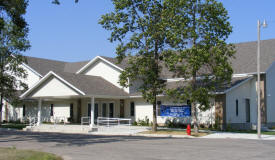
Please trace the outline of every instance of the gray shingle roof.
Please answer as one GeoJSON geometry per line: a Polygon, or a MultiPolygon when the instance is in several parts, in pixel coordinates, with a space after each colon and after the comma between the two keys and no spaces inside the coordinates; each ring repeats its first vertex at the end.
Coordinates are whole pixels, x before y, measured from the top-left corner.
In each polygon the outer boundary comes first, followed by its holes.
{"type": "MultiPolygon", "coordinates": [[[[250,79],[252,77],[250,76],[248,77],[233,77],[230,84],[228,84],[216,90],[217,93],[221,93],[224,92],[229,89],[238,85],[246,80],[250,79]]],[[[171,81],[166,83],[166,89],[172,89],[181,88],[187,85],[187,82],[185,81],[177,81],[171,82],[171,81]]],[[[141,92],[137,91],[138,92],[130,93],[131,96],[140,96],[142,95],[141,92]]]]}
{"type": "Polygon", "coordinates": [[[33,57],[26,56],[27,64],[28,65],[36,71],[43,76],[49,72],[49,71],[60,72],[66,72],[75,73],[86,64],[90,61],[72,62],[68,62],[53,60],[46,59],[33,57]]]}
{"type": "MultiPolygon", "coordinates": [[[[237,43],[235,44],[236,48],[236,52],[235,56],[236,58],[231,60],[232,66],[235,74],[248,73],[255,73],[256,70],[257,42],[256,41],[252,42],[237,43]]],[[[86,64],[90,61],[74,62],[66,62],[46,59],[31,57],[27,57],[28,65],[34,69],[40,74],[44,75],[50,71],[62,71],[74,73],[76,72],[86,64]]],[[[268,68],[275,60],[275,39],[268,40],[261,40],[261,72],[265,72],[268,68]]],[[[127,68],[128,62],[128,58],[126,58],[119,64],[117,63],[117,59],[112,57],[100,56],[103,58],[123,69],[127,68]]],[[[161,78],[173,78],[173,73],[169,71],[166,67],[163,67],[161,74],[161,78]]]]}
{"type": "Polygon", "coordinates": [[[128,96],[129,94],[124,91],[124,90],[117,87],[111,83],[98,76],[93,76],[77,74],[65,72],[55,72],[57,75],[61,77],[68,82],[83,92],[88,95],[93,95],[112,96],[128,96]]]}
{"type": "Polygon", "coordinates": [[[64,69],[65,72],[75,73],[89,62],[90,61],[83,61],[79,62],[74,62],[66,63],[64,69]]]}
{"type": "MultiPolygon", "coordinates": [[[[232,60],[232,66],[235,74],[248,73],[253,73],[257,72],[257,63],[256,59],[257,55],[257,43],[255,40],[254,42],[250,42],[240,43],[235,44],[236,48],[236,53],[235,55],[236,59],[232,60]]],[[[261,59],[260,57],[261,65],[261,72],[266,72],[266,71],[269,67],[275,60],[275,39],[272,39],[268,40],[262,40],[261,43],[261,59]]]]}
{"type": "MultiPolygon", "coordinates": [[[[231,61],[234,72],[234,74],[250,73],[254,73],[257,72],[257,63],[256,59],[257,53],[257,43],[258,42],[255,41],[251,42],[237,43],[235,44],[236,48],[235,59],[232,59],[231,61]]],[[[261,72],[266,72],[266,71],[273,62],[275,62],[275,39],[270,39],[268,40],[262,40],[261,43],[261,72]]],[[[162,71],[161,76],[167,78],[172,78],[173,74],[165,67],[164,66],[162,71]]],[[[123,69],[127,67],[127,63],[128,59],[127,58],[123,60],[121,64],[116,64],[120,67],[123,68],[123,69]]],[[[118,61],[114,58],[101,56],[114,64],[118,63],[116,62],[118,61]]]]}
{"type": "Polygon", "coordinates": [[[67,62],[52,60],[40,58],[30,57],[26,56],[27,64],[28,65],[33,69],[43,76],[49,72],[50,71],[59,71],[59,72],[63,71],[66,63],[67,62]]]}

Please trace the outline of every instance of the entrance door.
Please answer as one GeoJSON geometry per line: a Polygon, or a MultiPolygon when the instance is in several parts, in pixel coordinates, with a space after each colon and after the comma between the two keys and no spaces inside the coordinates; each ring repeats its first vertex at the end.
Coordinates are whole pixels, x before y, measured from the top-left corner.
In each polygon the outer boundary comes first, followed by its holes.
{"type": "Polygon", "coordinates": [[[102,117],[107,117],[107,105],[108,104],[104,103],[102,105],[102,117]]]}
{"type": "Polygon", "coordinates": [[[112,118],[114,117],[114,103],[109,103],[109,117],[112,118]]]}
{"type": "Polygon", "coordinates": [[[120,118],[124,118],[124,100],[122,98],[120,101],[120,118]]]}

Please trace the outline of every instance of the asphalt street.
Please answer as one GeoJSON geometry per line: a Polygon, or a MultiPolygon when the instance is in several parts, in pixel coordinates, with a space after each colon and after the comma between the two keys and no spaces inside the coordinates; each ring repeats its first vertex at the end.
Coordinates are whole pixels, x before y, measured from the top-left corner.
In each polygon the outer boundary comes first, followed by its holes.
{"type": "Polygon", "coordinates": [[[54,153],[61,156],[66,160],[247,160],[275,160],[275,141],[253,140],[229,139],[203,139],[197,138],[193,139],[171,138],[158,138],[126,136],[101,136],[78,134],[45,133],[40,133],[17,131],[0,130],[0,147],[9,147],[14,146],[19,149],[29,149],[54,153]]]}

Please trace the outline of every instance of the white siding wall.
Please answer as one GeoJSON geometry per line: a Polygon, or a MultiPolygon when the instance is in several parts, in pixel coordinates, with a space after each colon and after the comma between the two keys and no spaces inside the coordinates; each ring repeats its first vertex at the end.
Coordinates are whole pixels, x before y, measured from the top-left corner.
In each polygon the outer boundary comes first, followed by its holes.
{"type": "Polygon", "coordinates": [[[26,79],[23,80],[25,84],[26,83],[30,89],[35,83],[37,83],[40,79],[40,77],[32,71],[23,65],[22,67],[24,68],[27,74],[28,75],[26,79]]]}
{"type": "MultiPolygon", "coordinates": [[[[153,119],[153,106],[150,104],[146,103],[144,99],[140,98],[136,98],[134,99],[128,99],[126,100],[125,109],[126,116],[131,118],[136,121],[145,119],[145,117],[149,118],[150,123],[153,119]],[[130,102],[132,102],[132,100],[135,104],[135,117],[131,117],[130,114],[130,102]]],[[[215,110],[213,105],[210,109],[204,112],[202,112],[198,110],[198,117],[199,123],[207,123],[211,124],[215,122],[214,117],[215,110]]],[[[168,99],[163,97],[164,98],[159,98],[158,101],[161,101],[163,105],[177,105],[177,104],[168,99]]],[[[157,116],[157,122],[163,124],[169,119],[174,119],[174,117],[167,117],[157,116]]],[[[181,122],[189,123],[191,119],[187,118],[176,118],[181,122]]]]}
{"type": "MultiPolygon", "coordinates": [[[[27,77],[25,78],[20,77],[16,76],[13,75],[16,79],[21,81],[25,83],[29,88],[35,84],[35,83],[39,81],[40,77],[32,71],[27,67],[24,65],[20,65],[20,67],[24,69],[27,75],[27,77]]],[[[22,90],[23,88],[19,86],[18,86],[17,90],[22,90]]],[[[7,73],[12,75],[12,73],[13,72],[7,72],[7,73]]]]}
{"type": "Polygon", "coordinates": [[[4,99],[3,101],[2,116],[2,120],[9,121],[13,121],[20,120],[22,117],[22,106],[16,107],[14,107],[6,101],[4,99]]]}
{"type": "MultiPolygon", "coordinates": [[[[76,103],[77,102],[73,100],[70,100],[66,101],[42,101],[41,116],[41,121],[44,122],[54,122],[54,119],[58,118],[65,118],[65,122],[67,122],[67,121],[70,116],[70,104],[73,103],[74,107],[74,118],[78,117],[77,116],[76,103]],[[52,103],[53,105],[53,116],[50,115],[50,107],[52,103]]],[[[26,111],[26,117],[37,117],[38,107],[38,103],[34,101],[35,102],[26,102],[25,104],[26,108],[25,113],[26,111]]],[[[22,111],[21,114],[23,114],[22,111]]]]}
{"type": "Polygon", "coordinates": [[[74,90],[70,88],[62,82],[56,78],[54,77],[51,78],[45,82],[44,83],[41,87],[35,90],[32,96],[33,97],[38,97],[55,96],[64,96],[79,95],[74,90]]]}
{"type": "MultiPolygon", "coordinates": [[[[2,112],[2,120],[10,121],[11,120],[15,121],[16,120],[22,119],[23,112],[22,111],[22,106],[18,106],[16,107],[8,103],[8,108],[7,112],[6,109],[5,105],[3,105],[2,112]],[[8,115],[8,117],[6,117],[6,116],[6,111],[8,115]]],[[[28,68],[23,65],[20,66],[24,69],[26,69],[25,70],[27,74],[27,78],[24,79],[22,78],[17,77],[17,79],[22,81],[27,84],[29,88],[31,87],[40,80],[40,77],[28,68]]],[[[3,104],[6,104],[6,103],[5,99],[3,104]]],[[[18,88],[19,90],[23,88],[18,88]]]]}
{"type": "Polygon", "coordinates": [[[238,87],[233,89],[226,94],[226,122],[229,123],[246,123],[246,109],[245,100],[246,98],[250,99],[250,122],[254,124],[256,124],[257,120],[257,101],[256,82],[256,78],[253,78],[245,83],[238,87]],[[238,98],[238,116],[236,116],[236,101],[238,98]]]}
{"type": "Polygon", "coordinates": [[[267,123],[275,122],[275,64],[274,62],[268,70],[266,74],[266,83],[267,105],[267,123]]]}
{"type": "MultiPolygon", "coordinates": [[[[87,75],[99,76],[103,78],[116,86],[120,88],[122,88],[123,87],[119,85],[119,79],[120,71],[114,67],[101,60],[99,60],[96,62],[84,71],[84,74],[87,75]]],[[[129,93],[129,88],[124,88],[125,91],[129,93]]]]}

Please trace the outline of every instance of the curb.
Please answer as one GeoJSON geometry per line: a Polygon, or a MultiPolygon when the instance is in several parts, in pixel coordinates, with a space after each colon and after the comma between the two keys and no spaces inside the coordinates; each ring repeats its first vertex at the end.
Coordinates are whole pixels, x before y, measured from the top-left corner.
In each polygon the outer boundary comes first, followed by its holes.
{"type": "Polygon", "coordinates": [[[106,136],[132,136],[147,137],[151,137],[166,138],[184,138],[189,139],[198,138],[196,137],[184,135],[174,135],[158,134],[138,134],[140,133],[133,134],[129,133],[131,134],[106,134],[94,133],[90,133],[91,135],[106,136]]]}

